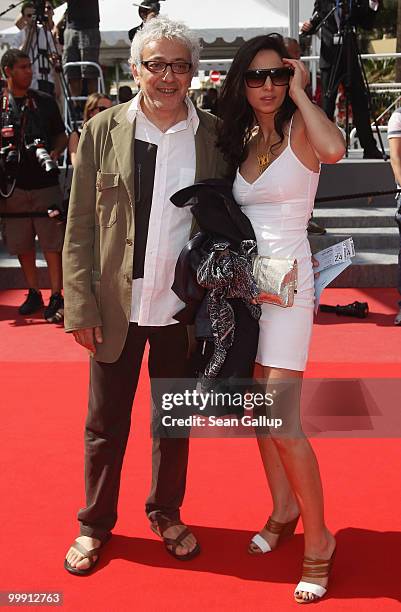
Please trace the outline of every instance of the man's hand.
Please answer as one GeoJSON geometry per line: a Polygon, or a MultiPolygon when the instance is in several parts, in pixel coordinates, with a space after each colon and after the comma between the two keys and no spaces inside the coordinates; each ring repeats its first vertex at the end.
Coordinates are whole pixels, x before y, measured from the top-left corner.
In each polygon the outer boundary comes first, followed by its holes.
{"type": "Polygon", "coordinates": [[[311,22],[309,21],[307,21],[303,23],[301,29],[302,32],[307,32],[311,30],[312,28],[313,27],[311,22]]]}
{"type": "Polygon", "coordinates": [[[103,341],[103,339],[101,327],[98,326],[94,328],[87,328],[76,330],[72,332],[77,343],[78,343],[87,349],[93,356],[96,352],[96,344],[101,344],[103,341]]]}
{"type": "Polygon", "coordinates": [[[50,218],[55,218],[59,216],[60,214],[60,210],[58,209],[48,209],[47,213],[50,218]]]}
{"type": "MultiPolygon", "coordinates": [[[[33,19],[30,19],[21,13],[15,21],[15,26],[20,30],[24,29],[25,28],[31,28],[33,25],[33,19]]],[[[33,9],[30,9],[31,12],[33,12],[33,9]]]]}
{"type": "Polygon", "coordinates": [[[58,159],[65,149],[67,147],[68,141],[67,135],[63,132],[59,134],[58,134],[55,139],[54,141],[52,150],[50,152],[50,157],[55,161],[59,160],[58,159]]]}

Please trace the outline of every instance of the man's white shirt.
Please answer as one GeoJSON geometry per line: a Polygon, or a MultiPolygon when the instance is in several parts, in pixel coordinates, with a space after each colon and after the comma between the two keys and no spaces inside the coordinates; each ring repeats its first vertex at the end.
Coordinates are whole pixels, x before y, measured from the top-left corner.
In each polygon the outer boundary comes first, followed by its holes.
{"type": "Polygon", "coordinates": [[[133,280],[132,291],[131,322],[135,322],[142,326],[165,326],[178,322],[171,317],[185,306],[171,289],[174,279],[175,267],[179,254],[189,239],[192,222],[192,215],[189,208],[177,208],[170,201],[170,197],[179,190],[194,183],[196,168],[195,135],[199,125],[199,119],[194,106],[187,96],[185,100],[188,110],[187,118],[163,132],[147,119],[140,106],[142,95],[140,92],[133,100],[127,112],[127,119],[132,123],[135,119],[135,138],[156,145],[157,149],[153,190],[145,257],[143,278],[133,280]]]}
{"type": "Polygon", "coordinates": [[[389,120],[388,125],[388,138],[401,138],[401,108],[393,112],[389,120]]]}
{"type": "MultiPolygon", "coordinates": [[[[38,79],[48,80],[51,84],[55,82],[54,75],[54,69],[50,64],[48,59],[39,58],[38,50],[48,53],[58,53],[51,32],[47,30],[40,25],[39,24],[32,35],[30,48],[27,51],[32,63],[32,69],[33,75],[31,85],[31,89],[38,89],[38,79]],[[43,65],[50,68],[47,78],[40,73],[40,67],[43,65]]],[[[24,28],[17,33],[13,43],[15,48],[22,49],[25,44],[28,34],[28,28],[24,28]]]]}

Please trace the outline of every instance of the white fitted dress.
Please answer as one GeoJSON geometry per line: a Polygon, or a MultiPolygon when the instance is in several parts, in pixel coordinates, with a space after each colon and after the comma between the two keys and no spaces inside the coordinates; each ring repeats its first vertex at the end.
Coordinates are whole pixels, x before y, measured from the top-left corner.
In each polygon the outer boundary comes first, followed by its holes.
{"type": "Polygon", "coordinates": [[[259,341],[256,362],[265,366],[303,371],[306,367],[313,323],[314,291],[314,278],[310,247],[307,235],[307,226],[312,211],[320,173],[312,171],[305,167],[292,150],[290,141],[291,131],[290,127],[287,146],[283,151],[259,177],[251,184],[244,179],[238,169],[233,187],[234,197],[251,222],[256,236],[258,251],[260,255],[284,258],[296,258],[298,265],[298,288],[293,307],[285,308],[270,304],[262,304],[259,341]]]}

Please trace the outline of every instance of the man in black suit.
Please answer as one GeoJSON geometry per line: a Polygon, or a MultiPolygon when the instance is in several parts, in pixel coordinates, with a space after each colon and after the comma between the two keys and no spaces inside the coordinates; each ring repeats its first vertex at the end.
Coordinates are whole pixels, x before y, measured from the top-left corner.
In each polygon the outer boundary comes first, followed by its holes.
{"type": "MultiPolygon", "coordinates": [[[[322,106],[328,117],[333,120],[338,87],[341,81],[347,87],[347,50],[343,40],[338,35],[341,21],[345,17],[340,13],[346,9],[341,7],[342,3],[338,3],[339,9],[335,0],[315,0],[313,16],[303,24],[302,31],[306,34],[312,34],[317,27],[332,10],[330,15],[323,23],[321,27],[321,45],[319,66],[321,71],[322,97],[322,106]],[[325,95],[328,91],[331,76],[338,56],[339,41],[341,45],[339,62],[335,73],[330,95],[325,95]]],[[[382,158],[382,154],[378,149],[371,129],[368,99],[358,59],[357,50],[352,43],[351,48],[349,72],[349,84],[348,89],[353,113],[353,117],[359,140],[364,151],[364,158],[382,158]]],[[[346,17],[353,29],[358,25],[368,29],[372,28],[375,15],[379,5],[378,0],[365,0],[359,3],[354,3],[352,14],[346,17]]],[[[348,0],[344,0],[347,6],[348,0]]]]}
{"type": "Polygon", "coordinates": [[[129,39],[132,43],[132,41],[136,33],[142,29],[144,24],[147,20],[157,16],[160,11],[160,3],[156,1],[149,0],[145,0],[139,4],[135,3],[133,4],[140,7],[138,12],[142,22],[139,26],[132,28],[128,33],[129,39]]]}

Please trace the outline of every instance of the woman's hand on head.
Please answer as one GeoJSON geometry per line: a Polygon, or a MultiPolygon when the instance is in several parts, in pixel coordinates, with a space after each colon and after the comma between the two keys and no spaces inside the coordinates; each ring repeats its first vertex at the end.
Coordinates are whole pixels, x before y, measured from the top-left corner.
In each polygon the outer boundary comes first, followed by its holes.
{"type": "Polygon", "coordinates": [[[289,89],[289,95],[294,99],[298,93],[303,92],[308,84],[310,79],[308,70],[302,61],[288,58],[283,58],[283,64],[288,67],[292,68],[294,72],[293,76],[290,78],[289,89]]]}

